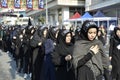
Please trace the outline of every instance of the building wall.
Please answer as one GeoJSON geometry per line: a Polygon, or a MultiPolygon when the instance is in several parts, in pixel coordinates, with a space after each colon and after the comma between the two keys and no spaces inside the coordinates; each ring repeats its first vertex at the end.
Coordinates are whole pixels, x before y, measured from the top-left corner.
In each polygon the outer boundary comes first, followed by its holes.
{"type": "Polygon", "coordinates": [[[85,11],[94,12],[99,11],[97,10],[101,10],[106,16],[113,17],[119,17],[119,13],[118,15],[119,11],[120,10],[118,10],[120,6],[120,0],[86,0],[86,2],[85,11]]]}
{"type": "MultiPolygon", "coordinates": [[[[69,19],[76,11],[80,11],[79,12],[82,16],[85,11],[90,11],[88,12],[94,13],[99,10],[100,10],[107,16],[115,17],[119,17],[120,15],[120,8],[119,10],[120,5],[118,5],[120,2],[120,0],[47,0],[48,1],[47,5],[48,13],[48,20],[50,24],[55,24],[59,22],[60,23],[61,23],[65,20],[69,19]],[[70,9],[73,8],[73,10],[70,9]],[[115,5],[117,4],[118,6],[115,5]]],[[[37,12],[39,11],[36,11],[38,15],[39,12],[39,14],[44,13],[44,17],[46,16],[45,11],[46,13],[46,6],[45,4],[45,9],[41,11],[37,12]]],[[[30,16],[36,13],[32,12],[34,11],[30,12],[31,13],[33,13],[28,16],[30,16]]],[[[47,1],[45,0],[43,0],[45,1],[47,1]]]]}
{"type": "MultiPolygon", "coordinates": [[[[109,7],[111,7],[111,5],[115,5],[120,3],[120,0],[91,0],[90,2],[92,3],[90,4],[86,4],[86,8],[85,6],[86,10],[86,11],[90,11],[104,8],[109,7]]],[[[86,2],[89,1],[89,0],[86,0],[86,2]]]]}
{"type": "MultiPolygon", "coordinates": [[[[74,8],[74,9],[73,16],[74,14],[74,13],[76,10],[74,7],[78,7],[76,8],[80,7],[78,8],[83,7],[84,7],[84,0],[50,0],[48,3],[48,10],[50,14],[49,17],[50,15],[52,19],[50,19],[50,23],[53,24],[55,24],[59,22],[59,24],[63,23],[63,22],[71,17],[71,16],[70,13],[71,15],[70,7],[73,7],[74,8]],[[54,21],[51,21],[52,20],[54,21]]],[[[80,12],[82,12],[81,9],[80,12]]]]}
{"type": "MultiPolygon", "coordinates": [[[[32,17],[36,16],[36,14],[40,13],[38,14],[44,13],[44,17],[46,18],[46,13],[45,15],[46,11],[46,8],[48,11],[48,20],[49,24],[52,24],[53,25],[59,22],[60,25],[64,20],[70,19],[69,18],[71,17],[70,13],[71,15],[70,7],[73,7],[74,8],[74,11],[71,13],[73,13],[73,15],[76,10],[74,7],[81,8],[79,7],[84,7],[84,4],[85,0],[47,0],[47,7],[46,6],[46,0],[44,0],[45,6],[44,10],[38,11],[39,10],[34,11],[36,10],[32,11],[29,11],[28,14],[27,12],[28,16],[34,16],[32,17]]],[[[81,9],[80,12],[82,12],[81,9]]]]}

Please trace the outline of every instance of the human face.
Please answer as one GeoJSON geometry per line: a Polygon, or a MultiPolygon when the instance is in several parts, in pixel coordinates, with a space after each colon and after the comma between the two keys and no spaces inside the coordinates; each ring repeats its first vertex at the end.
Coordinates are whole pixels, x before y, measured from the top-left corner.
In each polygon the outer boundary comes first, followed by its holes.
{"type": "Polygon", "coordinates": [[[88,34],[88,38],[90,41],[94,40],[97,34],[97,29],[95,28],[90,28],[88,31],[87,36],[88,34]]]}
{"type": "Polygon", "coordinates": [[[59,37],[58,36],[59,31],[57,31],[55,35],[55,38],[59,37]]]}
{"type": "Polygon", "coordinates": [[[31,31],[32,35],[34,33],[34,29],[32,29],[31,31]]]}
{"type": "Polygon", "coordinates": [[[98,36],[101,36],[101,31],[98,31],[98,36]]]}
{"type": "Polygon", "coordinates": [[[43,32],[44,37],[46,37],[48,31],[47,30],[46,28],[43,32]]]}
{"type": "Polygon", "coordinates": [[[116,34],[120,39],[120,30],[118,30],[117,29],[116,34]]]}
{"type": "Polygon", "coordinates": [[[65,38],[66,43],[70,43],[71,41],[71,34],[69,32],[66,36],[66,40],[65,38]]]}

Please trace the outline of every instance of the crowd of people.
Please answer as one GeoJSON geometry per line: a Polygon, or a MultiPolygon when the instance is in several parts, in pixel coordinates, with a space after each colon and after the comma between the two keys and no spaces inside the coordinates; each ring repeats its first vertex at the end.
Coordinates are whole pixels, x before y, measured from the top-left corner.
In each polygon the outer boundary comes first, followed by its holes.
{"type": "Polygon", "coordinates": [[[19,25],[7,27],[0,26],[0,48],[7,53],[12,55],[12,56],[16,63],[16,69],[17,73],[23,73],[24,75],[25,80],[28,76],[29,77],[33,80],[104,80],[120,80],[120,66],[119,62],[120,58],[120,27],[116,26],[113,31],[110,38],[109,56],[107,56],[104,47],[106,44],[106,40],[105,36],[107,32],[101,27],[98,27],[95,22],[86,20],[88,21],[84,21],[84,22],[81,27],[76,27],[76,30],[73,26],[69,29],[66,29],[63,25],[62,27],[56,26],[42,26],[34,27],[33,25],[29,25],[25,27],[23,27],[19,25]],[[112,69],[110,72],[109,67],[111,63],[112,67],[112,69]]]}

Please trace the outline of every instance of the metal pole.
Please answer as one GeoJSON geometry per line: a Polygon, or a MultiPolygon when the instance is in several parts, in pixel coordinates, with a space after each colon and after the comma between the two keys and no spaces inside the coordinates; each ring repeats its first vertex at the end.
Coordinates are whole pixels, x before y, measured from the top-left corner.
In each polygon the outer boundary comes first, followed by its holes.
{"type": "Polygon", "coordinates": [[[48,24],[48,11],[47,0],[46,1],[46,24],[48,24]]]}

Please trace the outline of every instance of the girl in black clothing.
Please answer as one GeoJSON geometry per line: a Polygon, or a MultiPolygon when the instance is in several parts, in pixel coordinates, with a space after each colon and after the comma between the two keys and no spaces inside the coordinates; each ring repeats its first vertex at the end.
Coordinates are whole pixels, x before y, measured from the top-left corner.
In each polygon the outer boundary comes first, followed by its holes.
{"type": "Polygon", "coordinates": [[[105,45],[105,40],[103,36],[103,34],[101,30],[99,30],[98,33],[98,40],[100,40],[103,44],[104,47],[105,45]]]}
{"type": "Polygon", "coordinates": [[[52,55],[54,66],[55,64],[55,69],[56,71],[55,70],[56,74],[55,72],[56,76],[56,80],[74,80],[75,79],[73,71],[73,67],[71,62],[72,58],[73,44],[71,41],[72,39],[72,33],[68,30],[62,30],[64,31],[60,31],[58,35],[58,38],[60,38],[56,40],[59,40],[55,48],[55,50],[52,55]]]}
{"type": "Polygon", "coordinates": [[[110,41],[109,54],[112,66],[111,77],[112,75],[112,80],[120,80],[120,28],[119,27],[115,27],[113,32],[113,36],[111,37],[110,41]]]}
{"type": "Polygon", "coordinates": [[[54,65],[52,61],[52,56],[51,56],[53,53],[54,49],[56,45],[56,37],[58,36],[56,36],[58,29],[54,28],[56,27],[51,27],[48,31],[47,37],[45,41],[44,40],[44,45],[43,45],[45,49],[45,53],[43,63],[42,70],[41,74],[42,73],[40,80],[55,80],[55,70],[54,65]]]}
{"type": "Polygon", "coordinates": [[[44,42],[46,39],[47,34],[48,30],[48,28],[43,26],[40,26],[36,31],[34,35],[33,36],[33,37],[30,42],[30,44],[32,47],[33,52],[31,53],[33,53],[32,58],[32,80],[41,80],[41,79],[42,75],[41,77],[42,73],[41,75],[42,71],[41,73],[42,69],[43,63],[45,53],[44,42]]]}
{"type": "MultiPolygon", "coordinates": [[[[107,57],[104,52],[102,43],[100,42],[102,41],[97,40],[96,37],[98,32],[98,28],[95,23],[96,22],[90,21],[85,21],[82,26],[80,34],[80,40],[76,41],[73,52],[73,63],[75,68],[76,78],[78,80],[102,80],[103,76],[102,75],[104,74],[104,70],[107,71],[109,64],[109,62],[107,57]]],[[[110,80],[109,77],[105,77],[106,79],[104,80],[110,80]]],[[[105,74],[107,75],[109,74],[105,74]]]]}
{"type": "Polygon", "coordinates": [[[31,48],[30,42],[33,37],[33,35],[35,31],[33,26],[27,26],[25,29],[25,34],[23,40],[23,44],[22,44],[24,47],[24,60],[22,61],[24,61],[23,65],[24,67],[23,66],[24,76],[25,80],[28,76],[28,74],[31,78],[32,68],[32,46],[31,48]]]}

